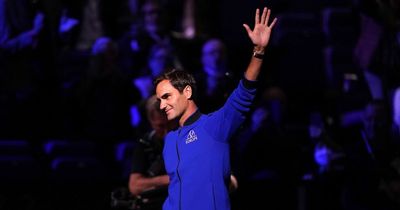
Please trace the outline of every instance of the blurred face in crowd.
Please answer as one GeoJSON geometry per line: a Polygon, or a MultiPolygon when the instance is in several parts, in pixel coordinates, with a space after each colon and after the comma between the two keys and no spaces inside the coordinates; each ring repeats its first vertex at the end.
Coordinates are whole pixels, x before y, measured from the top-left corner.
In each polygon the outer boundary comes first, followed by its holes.
{"type": "Polygon", "coordinates": [[[151,127],[155,132],[156,136],[161,139],[162,138],[166,135],[169,129],[169,123],[165,113],[161,110],[159,108],[160,104],[155,95],[154,95],[150,97],[149,98],[146,103],[146,110],[147,118],[149,122],[151,127]]]}
{"type": "Polygon", "coordinates": [[[166,116],[165,113],[161,112],[158,110],[154,110],[149,113],[149,121],[151,126],[154,130],[157,136],[160,137],[164,137],[168,130],[168,121],[166,116]]]}
{"type": "Polygon", "coordinates": [[[161,74],[165,69],[169,63],[170,61],[170,54],[171,52],[166,48],[156,48],[158,49],[154,50],[150,56],[148,64],[152,74],[155,77],[161,74]]]}
{"type": "Polygon", "coordinates": [[[202,64],[204,69],[208,75],[213,76],[220,76],[224,74],[225,68],[225,47],[223,43],[219,40],[215,39],[212,39],[204,44],[203,46],[202,53],[202,64]]]}
{"type": "Polygon", "coordinates": [[[143,5],[142,10],[144,21],[144,25],[147,32],[152,33],[158,33],[163,30],[163,22],[161,5],[154,1],[148,1],[143,5]]]}
{"type": "Polygon", "coordinates": [[[189,100],[191,96],[192,91],[190,86],[186,86],[182,92],[182,93],[171,84],[169,80],[164,80],[157,84],[156,93],[157,97],[160,101],[160,109],[165,111],[167,116],[168,120],[179,119],[185,114],[189,105],[189,100]]]}

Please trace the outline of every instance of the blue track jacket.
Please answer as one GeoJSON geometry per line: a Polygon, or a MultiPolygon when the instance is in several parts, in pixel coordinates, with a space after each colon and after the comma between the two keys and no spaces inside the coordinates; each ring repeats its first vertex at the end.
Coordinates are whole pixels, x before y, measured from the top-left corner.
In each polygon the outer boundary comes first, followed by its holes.
{"type": "Polygon", "coordinates": [[[168,192],[168,196],[163,206],[163,210],[230,210],[230,203],[228,191],[228,186],[230,178],[230,161],[229,140],[244,120],[247,112],[249,111],[256,92],[254,82],[243,79],[239,83],[238,87],[234,90],[222,108],[208,115],[204,115],[197,111],[185,122],[183,126],[167,134],[163,153],[166,170],[170,178],[170,182],[168,192]]]}

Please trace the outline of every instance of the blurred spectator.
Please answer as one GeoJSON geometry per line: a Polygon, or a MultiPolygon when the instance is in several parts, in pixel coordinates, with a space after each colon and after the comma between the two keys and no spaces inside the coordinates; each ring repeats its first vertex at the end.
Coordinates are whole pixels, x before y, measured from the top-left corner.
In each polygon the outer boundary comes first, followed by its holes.
{"type": "Polygon", "coordinates": [[[139,97],[138,93],[132,86],[128,80],[122,76],[116,63],[118,52],[116,44],[110,38],[104,37],[97,39],[92,49],[91,61],[85,76],[82,80],[79,89],[81,112],[79,114],[82,119],[78,122],[82,122],[83,132],[86,136],[97,139],[109,140],[126,138],[132,135],[132,131],[130,125],[129,112],[130,106],[138,101],[139,97]]]}
{"type": "Polygon", "coordinates": [[[234,200],[235,205],[244,205],[239,209],[256,209],[260,206],[278,207],[282,209],[291,209],[291,202],[285,202],[290,197],[290,193],[292,186],[299,178],[300,156],[299,157],[298,139],[292,137],[287,118],[287,100],[286,95],[280,88],[274,87],[268,87],[261,95],[262,97],[258,99],[253,111],[247,122],[235,137],[231,155],[232,155],[232,167],[233,173],[237,176],[239,185],[237,195],[238,201],[234,200]]]}
{"type": "Polygon", "coordinates": [[[56,87],[49,84],[53,84],[55,79],[54,75],[53,57],[49,48],[52,42],[48,37],[49,33],[46,20],[47,18],[39,2],[34,2],[26,0],[17,0],[13,1],[1,0],[0,3],[0,120],[0,125],[2,129],[2,135],[25,136],[29,136],[40,133],[43,128],[54,124],[44,124],[50,114],[54,109],[54,94],[56,87]]]}
{"type": "Polygon", "coordinates": [[[0,41],[2,50],[8,52],[15,53],[21,50],[29,48],[34,49],[37,45],[39,33],[41,32],[44,26],[44,14],[38,10],[35,15],[34,6],[27,1],[22,0],[20,1],[11,1],[1,0],[0,4],[1,14],[1,37],[0,41]]]}
{"type": "Polygon", "coordinates": [[[366,104],[363,109],[351,111],[343,114],[341,117],[341,122],[343,137],[348,142],[345,142],[346,148],[351,150],[350,154],[354,156],[359,155],[365,156],[365,158],[376,161],[388,159],[384,156],[388,155],[387,151],[389,148],[389,127],[388,111],[386,106],[382,100],[375,100],[366,104]]]}
{"type": "Polygon", "coordinates": [[[310,113],[308,129],[309,142],[302,148],[305,150],[302,158],[304,162],[302,165],[302,171],[305,172],[302,178],[307,190],[307,209],[314,210],[321,209],[338,210],[342,210],[342,199],[345,181],[345,155],[342,148],[340,146],[336,141],[336,130],[333,130],[333,120],[319,111],[315,111],[310,113]]]}
{"type": "Polygon", "coordinates": [[[346,113],[342,116],[342,128],[341,133],[343,140],[343,147],[346,154],[346,175],[347,173],[346,187],[344,193],[344,209],[391,209],[388,202],[383,201],[388,198],[383,196],[379,188],[382,182],[386,184],[388,171],[392,170],[390,165],[396,157],[398,153],[398,144],[395,143],[393,134],[390,130],[390,121],[388,117],[388,112],[386,104],[380,100],[375,100],[365,105],[364,109],[352,112],[346,113]]]}
{"type": "Polygon", "coordinates": [[[294,161],[293,145],[289,141],[285,126],[286,120],[286,96],[282,90],[275,87],[273,87],[265,90],[261,99],[254,109],[249,121],[240,133],[235,137],[236,145],[234,158],[233,162],[237,164],[236,169],[238,176],[240,182],[244,181],[267,180],[281,180],[286,178],[295,176],[292,166],[292,161],[294,161]]]}
{"type": "Polygon", "coordinates": [[[164,142],[164,138],[172,124],[168,121],[164,112],[159,109],[159,103],[155,95],[153,95],[146,101],[146,117],[151,126],[151,130],[138,139],[133,155],[131,173],[129,180],[129,191],[138,199],[142,199],[143,203],[140,209],[161,209],[163,203],[167,194],[167,187],[170,179],[166,173],[162,153],[164,142]]]}
{"type": "Polygon", "coordinates": [[[142,71],[146,73],[144,75],[133,79],[133,83],[136,87],[136,88],[140,90],[142,100],[149,98],[153,94],[154,90],[153,79],[162,74],[165,70],[169,69],[174,68],[180,69],[181,67],[180,62],[175,55],[171,48],[166,45],[155,44],[151,49],[147,60],[147,64],[144,71],[142,71]]]}
{"type": "Polygon", "coordinates": [[[139,13],[138,20],[132,20],[129,30],[123,34],[119,42],[120,50],[122,56],[120,62],[123,72],[127,74],[132,78],[143,75],[143,73],[139,70],[143,70],[146,65],[147,57],[152,46],[156,44],[163,44],[168,45],[170,44],[167,38],[169,34],[165,17],[166,13],[160,1],[154,0],[149,0],[139,5],[137,1],[129,1],[134,5],[140,8],[139,13]]]}
{"type": "Polygon", "coordinates": [[[370,89],[370,91],[374,99],[382,99],[386,100],[390,91],[400,84],[400,75],[398,70],[400,67],[400,42],[399,38],[400,30],[400,5],[399,1],[387,0],[379,0],[377,1],[367,0],[365,1],[354,1],[356,6],[360,12],[360,21],[361,27],[358,41],[354,51],[354,56],[356,63],[363,70],[370,89]]]}
{"type": "Polygon", "coordinates": [[[310,201],[311,199],[309,209],[316,209],[342,210],[342,204],[341,200],[343,195],[344,185],[344,155],[341,151],[340,147],[331,140],[325,139],[328,137],[323,137],[326,138],[315,145],[313,155],[316,168],[309,173],[303,176],[303,180],[309,181],[311,187],[309,193],[310,201]]]}
{"type": "Polygon", "coordinates": [[[120,35],[121,31],[119,27],[119,13],[116,11],[120,11],[122,7],[121,1],[99,0],[68,0],[66,1],[62,0],[62,7],[61,22],[64,27],[60,28],[61,32],[69,27],[73,26],[68,33],[63,34],[64,47],[74,50],[83,51],[90,51],[91,48],[96,39],[102,36],[108,36],[106,37],[116,38],[120,35]],[[68,24],[64,21],[69,21],[68,24]]]}
{"type": "Polygon", "coordinates": [[[198,99],[199,107],[204,113],[208,113],[221,107],[226,100],[230,93],[233,89],[235,84],[234,78],[232,72],[228,68],[228,62],[226,48],[225,44],[221,40],[217,39],[209,39],[204,43],[202,48],[201,63],[201,68],[195,75],[198,82],[198,86],[199,90],[203,90],[199,94],[198,99]]]}
{"type": "Polygon", "coordinates": [[[163,45],[175,52],[178,58],[187,53],[186,48],[187,50],[189,43],[183,44],[184,40],[171,30],[171,27],[169,23],[169,14],[165,4],[159,0],[146,0],[140,6],[139,21],[133,21],[131,24],[130,30],[123,34],[119,41],[120,53],[122,56],[119,61],[119,65],[121,66],[122,72],[131,78],[135,78],[146,74],[145,70],[147,65],[146,62],[154,45],[163,45]]]}

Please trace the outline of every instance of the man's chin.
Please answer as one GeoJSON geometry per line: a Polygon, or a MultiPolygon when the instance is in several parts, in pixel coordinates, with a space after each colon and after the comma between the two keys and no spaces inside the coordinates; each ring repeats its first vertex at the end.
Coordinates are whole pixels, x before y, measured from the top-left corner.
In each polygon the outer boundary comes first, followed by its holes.
{"type": "Polygon", "coordinates": [[[171,115],[167,115],[167,119],[170,121],[176,119],[176,116],[169,114],[171,115]]]}

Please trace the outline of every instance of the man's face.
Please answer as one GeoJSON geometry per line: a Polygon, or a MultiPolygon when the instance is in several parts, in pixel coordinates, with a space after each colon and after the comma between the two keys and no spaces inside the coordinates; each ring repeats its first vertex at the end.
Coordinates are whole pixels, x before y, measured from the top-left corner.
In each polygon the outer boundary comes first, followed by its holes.
{"type": "Polygon", "coordinates": [[[167,116],[168,120],[171,120],[179,118],[183,115],[187,108],[189,103],[188,97],[183,93],[180,93],[176,88],[172,86],[169,80],[163,80],[157,85],[156,89],[156,93],[157,97],[160,101],[160,109],[165,111],[165,112],[167,116]]]}

